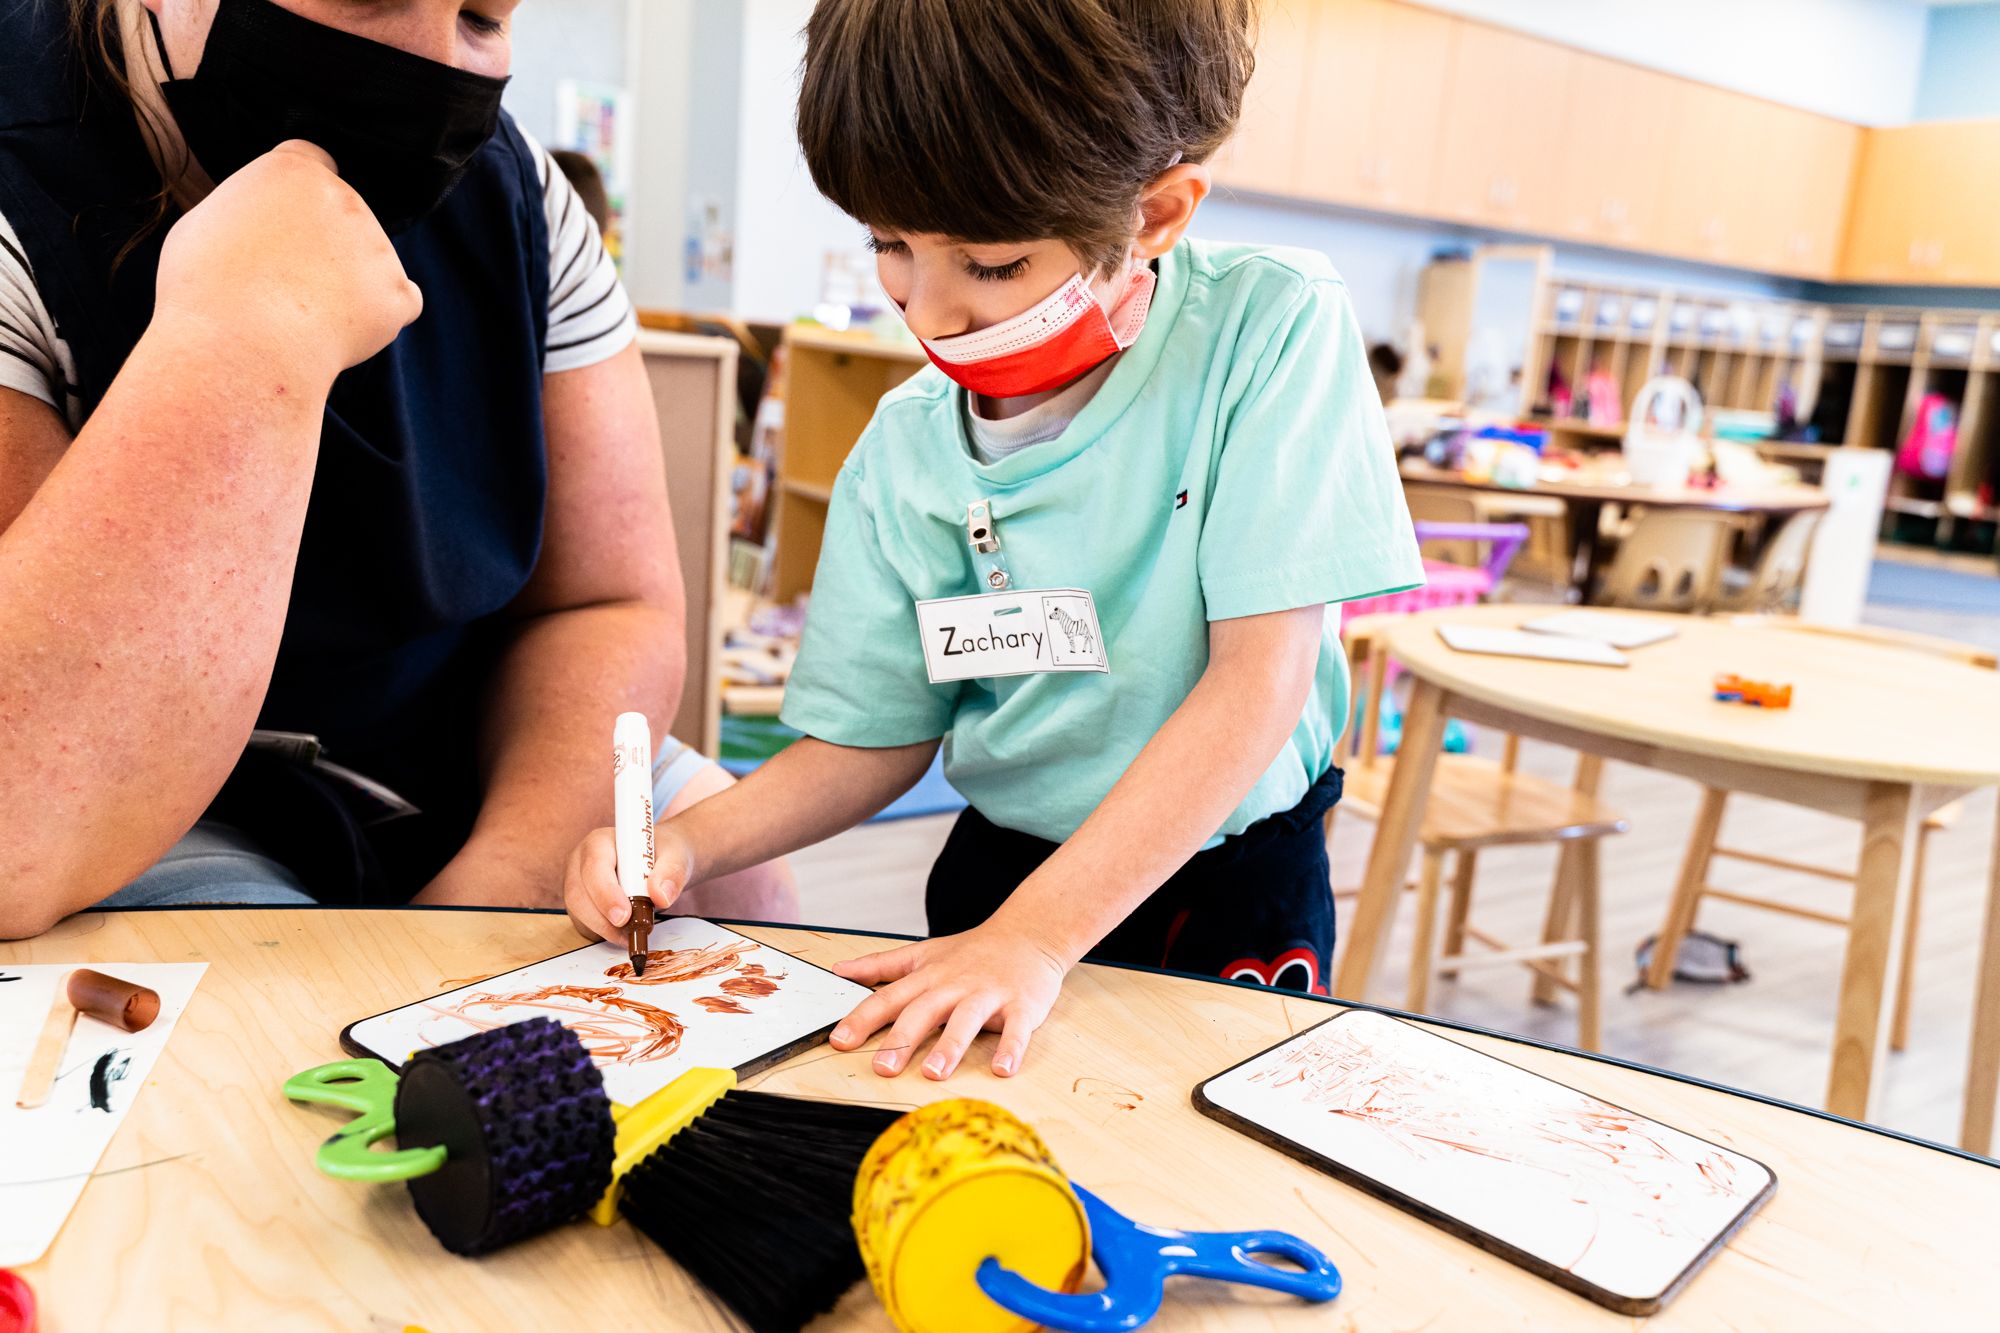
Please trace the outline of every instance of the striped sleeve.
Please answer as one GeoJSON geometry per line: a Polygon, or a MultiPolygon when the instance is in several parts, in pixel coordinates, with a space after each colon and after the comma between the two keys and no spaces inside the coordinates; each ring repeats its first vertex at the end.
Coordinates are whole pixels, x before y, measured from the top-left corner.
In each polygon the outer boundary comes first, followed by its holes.
{"type": "Polygon", "coordinates": [[[74,425],[81,407],[70,349],[58,335],[52,319],[36,285],[24,249],[10,223],[0,215],[0,387],[12,389],[50,404],[74,425]]]}
{"type": "Polygon", "coordinates": [[[603,361],[623,350],[637,334],[635,310],[594,222],[577,193],[541,144],[529,139],[543,189],[550,248],[549,318],[545,346],[545,374],[578,369],[603,361]]]}

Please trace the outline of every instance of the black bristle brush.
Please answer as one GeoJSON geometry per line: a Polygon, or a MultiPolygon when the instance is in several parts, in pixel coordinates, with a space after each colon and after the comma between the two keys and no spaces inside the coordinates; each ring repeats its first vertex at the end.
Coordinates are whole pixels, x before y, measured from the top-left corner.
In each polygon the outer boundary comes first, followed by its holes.
{"type": "Polygon", "coordinates": [[[735,1312],[754,1333],[791,1333],[830,1308],[865,1275],[851,1222],[855,1177],[869,1148],[901,1111],[733,1090],[624,1175],[620,1212],[735,1312]]]}

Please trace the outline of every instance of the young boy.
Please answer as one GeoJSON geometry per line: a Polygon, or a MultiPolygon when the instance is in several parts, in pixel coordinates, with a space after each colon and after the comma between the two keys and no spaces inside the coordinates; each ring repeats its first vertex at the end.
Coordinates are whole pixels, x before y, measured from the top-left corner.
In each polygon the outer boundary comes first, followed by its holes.
{"type": "MultiPolygon", "coordinates": [[[[1340,793],[1334,748],[1351,704],[1332,603],[1418,586],[1423,577],[1365,351],[1340,280],[1320,256],[1185,240],[1250,73],[1250,0],[1070,0],[968,5],[941,0],[820,0],[809,25],[797,128],[819,189],[867,226],[883,286],[936,364],[885,397],[835,485],[806,631],[781,716],[806,735],[744,781],[659,827],[655,899],[851,828],[911,786],[943,743],[947,776],[969,802],[931,873],[926,899],[931,939],[843,964],[841,974],[880,988],[834,1030],[833,1045],[850,1050],[890,1023],[873,1067],[894,1076],[936,1028],[924,1073],[947,1078],[981,1029],[1000,1029],[993,1072],[1012,1075],[1071,967],[1085,956],[1323,990],[1335,931],[1320,817],[1340,793]]],[[[613,939],[625,918],[608,831],[596,832],[572,856],[564,893],[578,928],[613,939]]]]}

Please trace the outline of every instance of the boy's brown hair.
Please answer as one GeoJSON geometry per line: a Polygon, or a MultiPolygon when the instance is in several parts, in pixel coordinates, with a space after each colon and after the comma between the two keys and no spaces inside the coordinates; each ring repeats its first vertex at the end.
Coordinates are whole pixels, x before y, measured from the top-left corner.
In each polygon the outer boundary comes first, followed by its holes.
{"type": "Polygon", "coordinates": [[[1252,69],[1253,0],[819,0],[809,21],[797,119],[798,136],[815,183],[829,199],[865,224],[896,232],[938,234],[977,244],[1062,239],[1098,269],[1116,263],[1134,236],[1134,209],[1144,187],[1177,159],[1203,162],[1225,141],[1235,124],[1252,69]]]}

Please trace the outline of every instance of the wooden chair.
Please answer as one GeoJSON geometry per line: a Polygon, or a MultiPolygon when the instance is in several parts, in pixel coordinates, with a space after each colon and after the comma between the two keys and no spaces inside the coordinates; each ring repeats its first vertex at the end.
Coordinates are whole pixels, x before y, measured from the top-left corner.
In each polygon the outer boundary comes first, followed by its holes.
{"type": "Polygon", "coordinates": [[[1767,543],[1757,565],[1743,586],[1731,589],[1727,570],[1724,577],[1725,589],[1721,602],[1722,609],[1739,613],[1774,613],[1783,611],[1793,604],[1801,587],[1805,569],[1822,515],[1818,512],[1802,512],[1790,516],[1767,543]]]}
{"type": "MultiPolygon", "coordinates": [[[[1598,839],[1627,829],[1626,819],[1596,798],[1603,760],[1581,755],[1574,784],[1567,788],[1516,770],[1519,739],[1509,736],[1500,762],[1470,755],[1440,755],[1420,832],[1421,870],[1417,883],[1416,931],[1405,1007],[1424,1013],[1433,975],[1453,976],[1464,967],[1506,963],[1525,965],[1535,976],[1534,999],[1546,1004],[1559,986],[1578,995],[1578,1046],[1593,1051],[1601,1044],[1598,839]],[[1468,921],[1478,853],[1489,847],[1560,842],[1562,850],[1540,943],[1515,947],[1476,928],[1468,921]],[[1453,858],[1441,953],[1435,953],[1439,899],[1447,858],[1453,858]],[[1569,957],[1579,960],[1574,978],[1563,967],[1569,957]],[[1467,952],[1468,940],[1492,952],[1467,952]]],[[[1388,657],[1375,636],[1382,617],[1363,617],[1349,623],[1345,632],[1357,688],[1366,701],[1364,722],[1353,730],[1342,801],[1325,818],[1329,842],[1340,811],[1379,822],[1392,768],[1377,755],[1379,703],[1387,678],[1388,657]]],[[[1335,890],[1335,897],[1352,896],[1357,890],[1335,890]]]]}
{"type": "MultiPolygon", "coordinates": [[[[1720,857],[1841,883],[1854,884],[1855,872],[1721,845],[1718,840],[1728,793],[1711,788],[1704,791],[1680,879],[1671,898],[1646,977],[1649,987],[1662,990],[1671,980],[1680,945],[1693,926],[1702,900],[1712,898],[1846,928],[1851,920],[1844,915],[1714,887],[1707,882],[1712,862],[1720,857]]],[[[1890,1042],[1892,1050],[1906,1049],[1925,858],[1930,835],[1955,824],[1963,812],[1963,800],[1939,808],[1922,822],[1913,853],[1912,878],[1890,1042]]],[[[2000,669],[2000,655],[1980,647],[1914,633],[1864,626],[1825,626],[1776,616],[1737,616],[1736,621],[1880,644],[1949,658],[1986,669],[2000,669]]]]}
{"type": "Polygon", "coordinates": [[[1717,602],[1737,521],[1734,515],[1708,510],[1649,509],[1642,512],[1619,547],[1593,600],[1599,605],[1672,612],[1706,612],[1717,602]]]}

